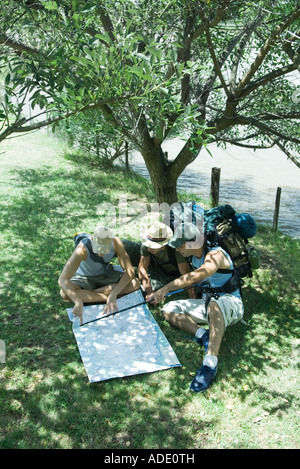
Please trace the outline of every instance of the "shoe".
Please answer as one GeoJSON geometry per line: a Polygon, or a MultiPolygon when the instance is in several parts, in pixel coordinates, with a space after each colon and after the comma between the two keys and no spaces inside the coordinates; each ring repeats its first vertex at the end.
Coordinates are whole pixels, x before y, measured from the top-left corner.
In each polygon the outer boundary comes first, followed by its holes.
{"type": "Polygon", "coordinates": [[[197,371],[195,377],[191,383],[189,389],[193,392],[203,392],[211,386],[216,375],[217,371],[217,367],[213,368],[210,367],[206,365],[202,365],[202,367],[198,370],[197,371]]]}
{"type": "Polygon", "coordinates": [[[209,343],[209,330],[208,328],[204,334],[203,334],[201,338],[196,338],[196,342],[199,344],[203,345],[204,347],[205,352],[207,352],[208,347],[209,343]]]}

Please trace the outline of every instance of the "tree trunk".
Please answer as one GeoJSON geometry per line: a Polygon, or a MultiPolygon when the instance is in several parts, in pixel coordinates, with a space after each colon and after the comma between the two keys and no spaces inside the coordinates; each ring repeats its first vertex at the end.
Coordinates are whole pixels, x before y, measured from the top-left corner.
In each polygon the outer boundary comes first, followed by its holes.
{"type": "Polygon", "coordinates": [[[158,203],[166,203],[170,204],[174,203],[178,201],[177,194],[177,178],[171,175],[170,168],[166,158],[161,148],[154,147],[151,151],[141,152],[148,170],[153,187],[156,197],[158,203]]]}

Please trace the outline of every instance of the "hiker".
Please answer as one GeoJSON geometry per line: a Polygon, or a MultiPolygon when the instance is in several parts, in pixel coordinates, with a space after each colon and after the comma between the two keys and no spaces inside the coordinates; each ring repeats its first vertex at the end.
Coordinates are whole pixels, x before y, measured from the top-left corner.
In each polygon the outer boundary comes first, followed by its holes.
{"type": "MultiPolygon", "coordinates": [[[[173,236],[173,232],[171,228],[161,222],[156,222],[147,228],[141,235],[141,240],[140,261],[138,267],[138,274],[142,288],[146,294],[145,299],[148,300],[153,297],[153,292],[176,278],[189,272],[189,265],[184,257],[178,251],[167,245],[173,236]]],[[[192,287],[188,290],[189,298],[195,298],[194,288],[192,287]]],[[[149,302],[156,307],[156,301],[149,302]]]]}
{"type": "Polygon", "coordinates": [[[60,294],[63,299],[74,302],[73,314],[79,317],[82,325],[83,303],[107,303],[102,313],[109,313],[117,310],[116,303],[117,297],[133,292],[140,288],[139,282],[135,277],[134,271],[128,255],[125,250],[122,241],[109,229],[100,225],[95,229],[94,234],[83,237],[76,247],[73,253],[67,262],[59,278],[58,282],[61,289],[60,294]],[[113,266],[110,262],[113,257],[117,257],[119,261],[120,266],[113,266]]]}
{"type": "Polygon", "coordinates": [[[167,321],[174,326],[187,332],[194,334],[197,342],[204,346],[205,354],[202,366],[198,369],[194,378],[190,385],[190,390],[194,392],[203,392],[211,385],[216,375],[219,352],[224,333],[227,327],[241,320],[244,310],[239,288],[239,280],[235,275],[232,261],[228,253],[217,245],[208,250],[204,233],[191,223],[187,223],[182,226],[177,227],[172,238],[168,244],[185,257],[192,256],[192,263],[194,270],[167,284],[153,295],[156,302],[162,301],[168,292],[196,284],[203,293],[203,297],[199,299],[192,299],[173,301],[164,304],[162,312],[167,321]],[[200,324],[209,324],[209,329],[203,328],[200,324]]]}

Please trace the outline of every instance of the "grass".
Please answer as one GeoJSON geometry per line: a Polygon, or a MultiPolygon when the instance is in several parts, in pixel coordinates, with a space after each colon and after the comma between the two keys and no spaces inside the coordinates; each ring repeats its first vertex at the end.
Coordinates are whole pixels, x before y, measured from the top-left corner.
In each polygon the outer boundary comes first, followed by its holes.
{"type": "MultiPolygon", "coordinates": [[[[299,329],[299,270],[300,242],[261,226],[254,242],[262,254],[262,267],[245,283],[244,293],[246,326],[240,323],[227,330],[221,349],[218,376],[215,385],[204,394],[196,395],[188,392],[188,386],[202,360],[203,352],[183,331],[176,330],[163,320],[158,310],[152,309],[152,313],[177,354],[183,367],[160,372],[89,384],[66,312],[67,304],[60,299],[57,280],[66,260],[72,251],[72,235],[79,230],[93,230],[99,219],[99,206],[115,204],[126,194],[133,216],[140,203],[155,202],[150,183],[137,176],[120,171],[97,168],[86,164],[46,133],[36,133],[4,142],[1,146],[0,164],[1,168],[1,219],[0,298],[1,310],[0,337],[6,344],[6,363],[0,366],[0,410],[1,414],[0,449],[219,449],[276,449],[299,448],[299,388],[298,373],[300,348],[299,329]]],[[[140,226],[137,218],[129,224],[131,238],[137,239],[140,226]]]]}

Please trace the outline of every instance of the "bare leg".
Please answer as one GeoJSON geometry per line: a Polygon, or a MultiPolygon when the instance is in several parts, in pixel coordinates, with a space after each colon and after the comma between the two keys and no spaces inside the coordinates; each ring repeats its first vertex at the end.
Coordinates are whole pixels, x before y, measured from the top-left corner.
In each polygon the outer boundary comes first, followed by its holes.
{"type": "MultiPolygon", "coordinates": [[[[216,369],[217,358],[213,358],[218,356],[223,337],[225,330],[225,324],[223,315],[218,305],[215,301],[211,301],[208,308],[209,328],[209,341],[208,346],[202,367],[197,371],[195,377],[190,385],[190,390],[194,392],[203,392],[209,387],[210,387],[215,377],[217,368],[216,369]]],[[[169,323],[178,328],[195,335],[200,326],[189,315],[164,311],[163,310],[163,315],[169,323]]]]}
{"type": "Polygon", "coordinates": [[[207,351],[208,355],[218,356],[221,344],[225,330],[225,324],[224,320],[223,315],[218,305],[215,301],[211,301],[209,305],[208,315],[209,317],[209,343],[207,351]]]}
{"type": "MultiPolygon", "coordinates": [[[[128,284],[122,292],[118,295],[119,297],[133,292],[137,290],[139,290],[140,286],[139,281],[135,278],[128,284]]],[[[110,294],[113,289],[118,284],[112,284],[106,286],[100,287],[94,290],[92,291],[96,293],[101,293],[107,296],[110,294]]]]}
{"type": "MultiPolygon", "coordinates": [[[[67,296],[63,289],[60,289],[60,294],[61,298],[67,301],[71,302],[70,298],[67,296]]],[[[75,284],[73,284],[74,289],[77,290],[81,290],[81,287],[79,285],[75,284]]]]}
{"type": "MultiPolygon", "coordinates": [[[[209,343],[207,351],[207,354],[210,355],[218,356],[219,352],[225,329],[225,325],[223,316],[221,311],[218,305],[215,301],[211,301],[209,305],[208,313],[209,321],[209,343]]],[[[183,330],[194,335],[200,326],[200,324],[196,323],[191,317],[185,314],[162,311],[163,314],[166,320],[175,327],[179,329],[183,330]]]]}
{"type": "Polygon", "coordinates": [[[217,371],[218,356],[219,352],[225,329],[224,319],[221,311],[218,305],[215,301],[211,301],[208,308],[209,328],[209,341],[202,367],[197,371],[195,376],[190,385],[189,389],[194,392],[203,392],[211,386],[215,378],[217,371]]]}
{"type": "Polygon", "coordinates": [[[185,315],[185,314],[162,311],[162,313],[166,320],[175,327],[182,330],[195,335],[196,332],[200,326],[189,316],[185,315]]]}
{"type": "MultiPolygon", "coordinates": [[[[106,303],[108,297],[112,290],[117,284],[114,284],[101,287],[91,291],[83,289],[77,284],[73,284],[78,292],[77,294],[79,299],[84,303],[106,303]]],[[[126,294],[130,293],[139,289],[140,287],[139,283],[137,279],[133,279],[122,292],[119,296],[122,296],[126,294]]],[[[61,289],[60,293],[63,299],[68,300],[66,301],[71,301],[65,294],[61,289]]]]}

